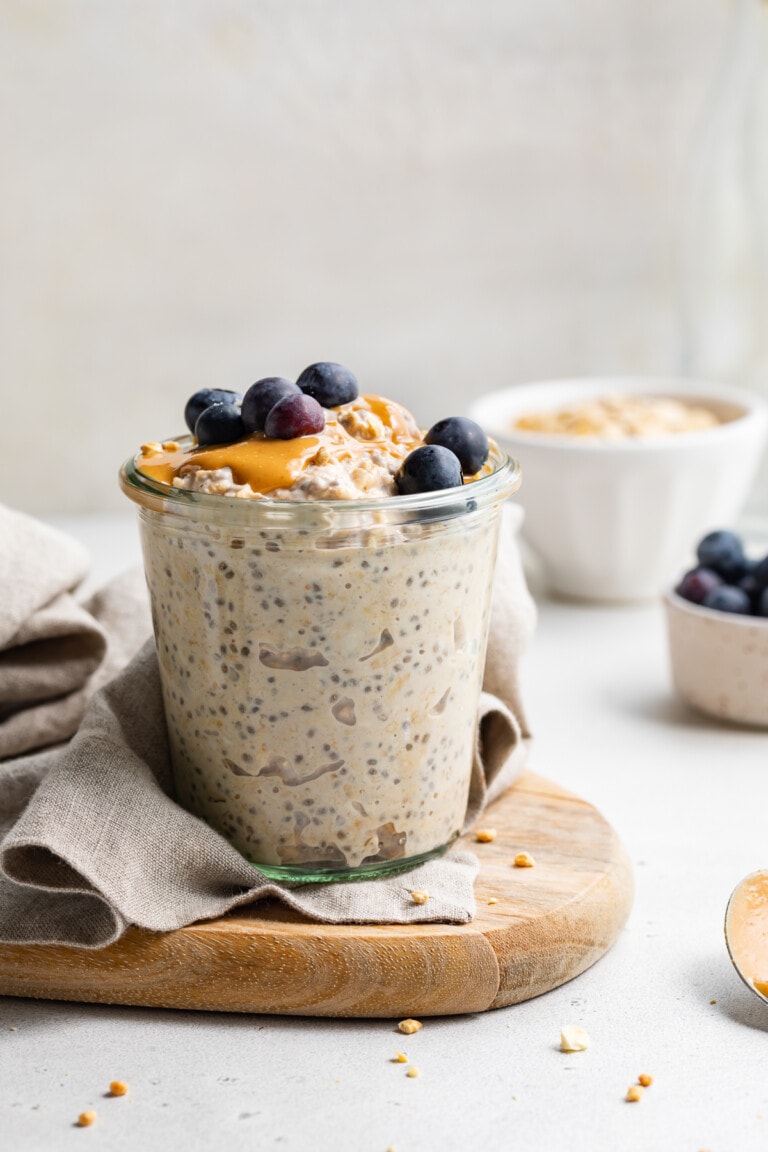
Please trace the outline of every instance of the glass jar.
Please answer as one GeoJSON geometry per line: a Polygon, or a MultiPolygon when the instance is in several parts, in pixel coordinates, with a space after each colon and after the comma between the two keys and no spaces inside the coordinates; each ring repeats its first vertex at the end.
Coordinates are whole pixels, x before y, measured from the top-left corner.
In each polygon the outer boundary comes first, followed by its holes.
{"type": "Polygon", "coordinates": [[[143,475],[131,459],[120,472],[123,491],[137,503],[178,801],[222,833],[246,858],[269,876],[292,882],[360,878],[408,868],[444,850],[458,835],[464,819],[473,756],[475,717],[482,680],[501,504],[521,483],[517,464],[495,449],[493,473],[457,489],[368,501],[291,501],[249,500],[177,490],[143,475]]]}

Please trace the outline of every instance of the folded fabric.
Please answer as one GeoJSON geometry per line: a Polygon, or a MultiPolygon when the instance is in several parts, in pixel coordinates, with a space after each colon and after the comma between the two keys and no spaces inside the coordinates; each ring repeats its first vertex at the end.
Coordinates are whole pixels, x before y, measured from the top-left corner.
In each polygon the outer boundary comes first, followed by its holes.
{"type": "MultiPolygon", "coordinates": [[[[276,884],[254,868],[213,829],[174,803],[165,723],[154,642],[149,639],[127,667],[94,694],[74,739],[65,747],[44,750],[0,765],[0,941],[8,943],[55,943],[98,949],[118,939],[129,923],[160,932],[219,915],[235,907],[270,895],[311,918],[332,922],[467,922],[474,914],[473,884],[478,864],[472,854],[452,852],[405,874],[362,882],[297,885],[276,884]],[[416,887],[430,892],[426,904],[416,904],[409,895],[416,887]]],[[[521,706],[516,668],[535,617],[522,575],[510,520],[506,523],[495,590],[485,687],[480,704],[466,828],[489,802],[510,784],[523,765],[529,738],[521,706]]],[[[137,576],[129,573],[90,602],[108,640],[101,663],[88,682],[103,681],[127,656],[141,627],[147,628],[146,602],[137,608],[137,576]]]]}
{"type": "Polygon", "coordinates": [[[76,731],[91,695],[140,648],[151,625],[143,578],[138,570],[82,603],[76,598],[77,590],[88,573],[89,555],[76,541],[34,519],[0,506],[0,747],[0,759],[64,741],[76,731]]]}

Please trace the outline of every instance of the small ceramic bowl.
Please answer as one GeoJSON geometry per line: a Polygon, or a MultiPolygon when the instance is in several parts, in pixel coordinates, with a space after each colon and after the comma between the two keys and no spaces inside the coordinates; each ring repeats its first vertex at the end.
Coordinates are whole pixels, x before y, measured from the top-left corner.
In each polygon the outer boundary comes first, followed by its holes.
{"type": "Polygon", "coordinates": [[[522,536],[537,557],[553,592],[588,600],[637,600],[658,596],[684,567],[691,539],[735,521],[753,482],[768,432],[768,404],[754,393],[721,384],[674,378],[610,377],[556,381],[509,387],[480,397],[468,413],[521,463],[523,481],[519,499],[526,513],[522,536]],[[602,440],[518,430],[514,423],[522,415],[565,408],[614,393],[674,398],[711,409],[721,422],[715,427],[652,439],[602,440]]]}
{"type": "Polygon", "coordinates": [[[664,597],[667,620],[672,679],[677,693],[688,703],[701,712],[736,723],[768,728],[768,618],[734,614],[705,608],[687,601],[671,590],[664,597]]]}

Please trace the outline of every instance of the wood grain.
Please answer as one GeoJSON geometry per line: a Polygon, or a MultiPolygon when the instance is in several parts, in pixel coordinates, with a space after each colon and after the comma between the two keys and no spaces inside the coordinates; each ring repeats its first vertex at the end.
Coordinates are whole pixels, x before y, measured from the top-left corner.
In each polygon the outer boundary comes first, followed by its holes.
{"type": "Polygon", "coordinates": [[[590,804],[529,772],[509,792],[486,811],[482,825],[498,830],[495,841],[478,844],[471,833],[459,843],[481,858],[481,870],[476,884],[477,916],[469,925],[325,925],[308,921],[275,902],[261,903],[217,920],[162,934],[130,929],[118,943],[100,951],[45,946],[0,946],[0,995],[190,1009],[342,1017],[400,1017],[472,1013],[516,1003],[548,991],[584,971],[609,949],[626,920],[632,903],[632,874],[625,852],[609,824],[590,804]],[[536,858],[534,868],[514,868],[514,855],[524,849],[536,858]]]}

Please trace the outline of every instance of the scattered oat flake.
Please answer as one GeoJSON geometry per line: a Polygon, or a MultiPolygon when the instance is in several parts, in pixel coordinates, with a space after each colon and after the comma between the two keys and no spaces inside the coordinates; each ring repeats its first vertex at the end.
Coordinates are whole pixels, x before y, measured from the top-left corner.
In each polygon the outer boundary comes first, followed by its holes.
{"type": "Polygon", "coordinates": [[[414,903],[421,905],[425,904],[428,900],[429,896],[427,892],[420,890],[411,891],[411,898],[414,903]]]}
{"type": "Polygon", "coordinates": [[[476,831],[475,838],[477,842],[486,843],[492,842],[496,838],[497,834],[496,829],[480,829],[476,831]]]}
{"type": "Polygon", "coordinates": [[[499,902],[497,898],[492,897],[487,900],[488,905],[494,905],[498,903],[499,902]]]}
{"type": "Polygon", "coordinates": [[[81,1127],[86,1127],[90,1126],[95,1122],[97,1115],[95,1111],[92,1110],[88,1110],[81,1113],[78,1117],[77,1124],[81,1127]]]}
{"type": "Polygon", "coordinates": [[[589,1037],[585,1030],[578,1026],[572,1025],[562,1027],[560,1042],[560,1050],[564,1052],[574,1052],[583,1051],[587,1049],[589,1045],[589,1037]]]}
{"type": "Polygon", "coordinates": [[[633,1085],[628,1088],[625,1099],[628,1102],[639,1102],[642,1098],[644,1089],[638,1085],[633,1085]]]}
{"type": "Polygon", "coordinates": [[[409,1035],[419,1031],[423,1026],[421,1022],[410,1017],[399,1022],[398,1028],[401,1033],[409,1035]]]}
{"type": "Polygon", "coordinates": [[[405,1073],[408,1078],[417,1078],[420,1074],[418,1069],[414,1066],[410,1066],[405,1073]]]}
{"type": "Polygon", "coordinates": [[[528,852],[520,852],[515,855],[514,860],[514,866],[520,868],[525,868],[532,867],[536,864],[534,859],[528,852]]]}
{"type": "Polygon", "coordinates": [[[109,1084],[109,1092],[112,1097],[121,1097],[127,1094],[128,1090],[128,1085],[124,1081],[114,1080],[109,1084]]]}
{"type": "Polygon", "coordinates": [[[648,1074],[642,1074],[638,1076],[638,1082],[641,1086],[645,1087],[649,1087],[653,1082],[653,1077],[648,1074]]]}
{"type": "Polygon", "coordinates": [[[408,1059],[406,1055],[401,1052],[397,1052],[394,1058],[393,1057],[393,1062],[398,1063],[407,1063],[408,1059]]]}

